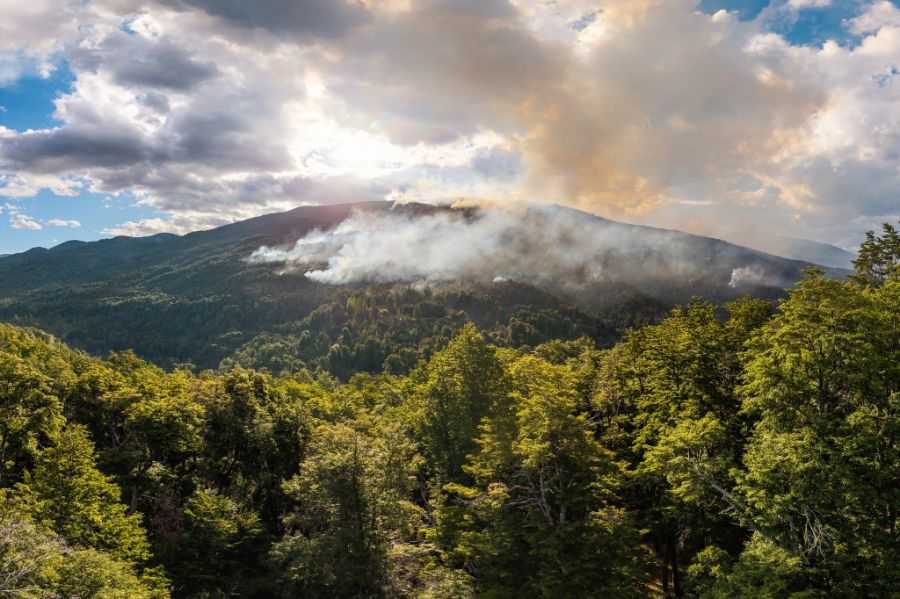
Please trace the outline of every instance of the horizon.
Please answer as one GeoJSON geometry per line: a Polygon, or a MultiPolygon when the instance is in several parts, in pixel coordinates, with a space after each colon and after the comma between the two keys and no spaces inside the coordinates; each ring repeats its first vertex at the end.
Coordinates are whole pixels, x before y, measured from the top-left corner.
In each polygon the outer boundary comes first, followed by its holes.
{"type": "Polygon", "coordinates": [[[894,108],[900,97],[900,0],[611,0],[601,3],[572,0],[537,5],[519,0],[405,2],[401,0],[262,2],[252,11],[195,0],[152,1],[136,12],[119,0],[24,3],[1,0],[6,28],[0,44],[0,254],[114,236],[202,230],[299,205],[378,200],[431,203],[451,199],[501,203],[556,203],[622,222],[675,229],[777,253],[780,239],[810,240],[850,251],[883,222],[900,220],[900,120],[894,108]]]}
{"type": "MultiPolygon", "coordinates": [[[[443,208],[452,212],[458,209],[476,208],[481,216],[478,220],[496,222],[498,218],[507,225],[520,229],[514,234],[518,238],[534,239],[545,234],[546,230],[525,230],[522,217],[527,213],[548,214],[542,208],[558,209],[552,228],[564,229],[568,226],[565,212],[574,213],[611,224],[639,228],[647,234],[656,232],[673,233],[725,243],[752,251],[790,260],[809,263],[837,272],[850,270],[857,253],[809,240],[799,239],[786,241],[823,245],[818,248],[802,250],[794,249],[788,244],[783,246],[780,252],[733,242],[719,237],[684,232],[677,229],[638,224],[602,217],[584,210],[553,202],[535,203],[519,206],[520,210],[502,204],[470,205],[461,205],[452,202],[438,203],[408,202],[392,202],[383,214],[392,215],[396,207],[410,206],[443,208]],[[838,253],[829,253],[822,249],[827,248],[838,253]]],[[[433,238],[441,230],[434,230],[428,220],[414,211],[392,222],[390,226],[397,227],[389,235],[380,238],[377,233],[389,220],[382,221],[372,227],[372,222],[359,221],[356,217],[383,212],[379,210],[370,213],[369,208],[387,207],[389,203],[380,199],[363,202],[348,202],[340,204],[308,204],[213,227],[178,233],[163,231],[134,236],[130,235],[119,235],[92,240],[70,239],[48,246],[35,246],[20,252],[0,253],[0,258],[25,254],[33,250],[50,251],[59,247],[74,244],[88,244],[100,241],[118,239],[135,239],[160,236],[184,237],[190,234],[208,232],[231,225],[237,225],[260,218],[285,216],[306,209],[355,207],[346,219],[335,223],[335,228],[327,227],[322,230],[330,240],[329,244],[338,243],[331,248],[331,254],[352,252],[352,244],[345,235],[335,233],[349,224],[355,235],[363,234],[386,254],[390,254],[393,243],[389,240],[401,234],[404,229],[409,232],[408,224],[414,229],[423,229],[414,234],[414,240],[406,250],[407,257],[415,262],[420,254],[428,249],[420,246],[423,240],[432,238],[431,245],[453,246],[456,242],[453,238],[465,233],[458,229],[453,231],[444,230],[440,240],[433,238]],[[381,239],[378,243],[372,240],[381,239]]],[[[262,253],[273,251],[290,257],[288,261],[294,262],[296,258],[290,243],[271,247],[261,247],[246,259],[252,262],[262,253]]],[[[585,245],[576,251],[572,248],[565,250],[552,245],[546,248],[553,251],[569,252],[573,254],[586,253],[585,258],[592,254],[585,245]]],[[[385,257],[380,262],[379,269],[390,271],[394,269],[393,259],[385,257]]],[[[495,240],[490,242],[494,249],[487,253],[494,253],[502,250],[495,240]]],[[[279,262],[281,258],[255,260],[258,263],[279,262]]],[[[619,237],[619,242],[628,245],[637,240],[619,237]]],[[[313,258],[308,255],[299,261],[304,264],[313,258]]],[[[459,256],[448,257],[448,261],[459,262],[459,256]]],[[[299,248],[303,238],[294,241],[294,245],[299,248]]],[[[500,231],[485,228],[487,232],[496,234],[500,231]]],[[[462,243],[464,247],[472,244],[471,240],[462,243]]],[[[320,259],[326,259],[329,255],[322,255],[320,259]]],[[[508,237],[509,232],[498,236],[508,237]]]]}

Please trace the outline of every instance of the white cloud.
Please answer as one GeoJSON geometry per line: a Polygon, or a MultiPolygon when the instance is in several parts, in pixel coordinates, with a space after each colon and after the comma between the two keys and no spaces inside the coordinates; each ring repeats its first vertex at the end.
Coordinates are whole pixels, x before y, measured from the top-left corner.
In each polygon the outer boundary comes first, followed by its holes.
{"type": "Polygon", "coordinates": [[[88,26],[89,13],[84,10],[84,3],[79,0],[0,0],[0,46],[0,86],[11,83],[23,75],[29,74],[47,77],[55,68],[52,59],[55,54],[63,50],[66,45],[77,39],[79,26],[88,26]]]}
{"type": "Polygon", "coordinates": [[[893,3],[888,0],[877,0],[871,4],[858,16],[851,21],[850,26],[851,31],[859,35],[869,34],[877,31],[884,27],[900,27],[900,9],[893,3]]]}
{"type": "Polygon", "coordinates": [[[203,228],[198,222],[187,218],[172,217],[168,219],[158,218],[144,219],[136,221],[126,221],[114,227],[104,229],[101,231],[104,235],[115,236],[141,237],[163,233],[183,234],[203,228]]]}
{"type": "Polygon", "coordinates": [[[77,228],[81,228],[81,223],[76,220],[50,219],[46,224],[50,226],[60,227],[77,228]]]}
{"type": "Polygon", "coordinates": [[[10,218],[10,225],[13,229],[28,230],[40,230],[43,228],[41,224],[37,222],[30,217],[17,211],[16,213],[11,213],[10,218]]]}
{"type": "Polygon", "coordinates": [[[793,8],[797,9],[812,8],[821,8],[831,6],[834,0],[789,0],[788,5],[793,8]]]}
{"type": "Polygon", "coordinates": [[[85,180],[81,177],[66,175],[62,176],[52,175],[37,175],[21,173],[0,174],[0,197],[13,198],[26,198],[33,197],[43,190],[48,190],[56,195],[72,197],[77,195],[86,185],[85,180]]]}
{"type": "MultiPolygon", "coordinates": [[[[141,234],[209,226],[304,203],[401,197],[412,200],[475,196],[497,200],[541,200],[575,204],[611,216],[729,236],[751,229],[853,244],[863,223],[895,216],[900,149],[900,10],[889,1],[872,2],[846,26],[862,40],[852,48],[829,43],[820,48],[797,46],[767,29],[774,9],[747,23],[732,13],[701,14],[695,0],[608,0],[599,8],[593,0],[442,2],[436,0],[272,3],[252,11],[202,0],[167,0],[136,5],[125,0],[1,2],[0,52],[33,62],[32,69],[64,55],[76,77],[72,90],[55,101],[60,127],[27,133],[0,128],[0,196],[25,198],[47,189],[59,194],[127,192],[173,217],[124,223],[108,233],[141,234]],[[762,183],[755,191],[733,185],[743,175],[762,183]]],[[[828,0],[790,0],[775,7],[830,10],[828,0]]]]}

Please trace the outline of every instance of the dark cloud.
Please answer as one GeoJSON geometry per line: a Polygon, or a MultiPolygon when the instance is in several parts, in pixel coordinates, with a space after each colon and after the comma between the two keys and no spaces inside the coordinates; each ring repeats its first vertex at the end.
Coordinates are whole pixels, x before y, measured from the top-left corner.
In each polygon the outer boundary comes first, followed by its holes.
{"type": "Polygon", "coordinates": [[[16,170],[58,173],[88,167],[98,167],[105,168],[122,166],[150,159],[154,153],[152,148],[137,132],[113,129],[108,130],[65,128],[38,131],[0,139],[0,165],[16,170]]]}
{"type": "Polygon", "coordinates": [[[371,16],[362,3],[352,0],[166,0],[168,4],[185,9],[191,7],[198,8],[210,15],[221,18],[237,26],[247,28],[261,28],[283,38],[289,38],[297,36],[309,36],[327,38],[340,37],[349,30],[370,21],[371,16]]]}
{"type": "Polygon", "coordinates": [[[281,139],[261,139],[260,131],[256,128],[258,124],[237,106],[219,108],[212,104],[201,103],[191,110],[174,116],[170,123],[171,129],[177,133],[171,151],[172,157],[184,164],[199,164],[209,168],[243,170],[275,171],[289,168],[292,164],[281,139]]]}
{"type": "Polygon", "coordinates": [[[510,19],[517,15],[517,9],[507,0],[425,0],[419,3],[422,10],[432,13],[440,13],[464,15],[480,19],[510,19]]]}
{"type": "Polygon", "coordinates": [[[140,35],[130,35],[120,30],[108,35],[96,46],[72,48],[68,56],[73,69],[95,72],[102,69],[108,71],[116,82],[125,86],[146,87],[185,91],[218,74],[218,69],[213,62],[196,60],[185,48],[167,39],[149,39],[140,35]]]}
{"type": "Polygon", "coordinates": [[[138,95],[138,99],[143,105],[160,114],[165,114],[169,112],[171,107],[169,100],[164,94],[150,92],[148,93],[143,93],[138,95]]]}

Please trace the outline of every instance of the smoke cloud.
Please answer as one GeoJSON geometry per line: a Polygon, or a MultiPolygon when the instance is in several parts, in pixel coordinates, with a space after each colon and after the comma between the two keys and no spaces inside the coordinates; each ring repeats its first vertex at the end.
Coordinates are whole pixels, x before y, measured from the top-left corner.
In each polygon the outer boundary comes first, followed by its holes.
{"type": "Polygon", "coordinates": [[[499,281],[518,281],[573,294],[612,283],[629,285],[657,295],[660,287],[691,286],[694,291],[715,290],[729,294],[737,287],[770,282],[788,284],[798,269],[785,268],[784,261],[716,240],[660,229],[625,225],[566,208],[545,205],[519,208],[443,209],[423,214],[403,209],[383,212],[357,212],[331,230],[313,230],[288,248],[261,247],[248,258],[249,263],[281,263],[288,270],[304,272],[307,277],[318,282],[334,284],[407,282],[436,284],[450,282],[487,284],[499,281]],[[734,271],[755,275],[736,284],[734,271]]]}

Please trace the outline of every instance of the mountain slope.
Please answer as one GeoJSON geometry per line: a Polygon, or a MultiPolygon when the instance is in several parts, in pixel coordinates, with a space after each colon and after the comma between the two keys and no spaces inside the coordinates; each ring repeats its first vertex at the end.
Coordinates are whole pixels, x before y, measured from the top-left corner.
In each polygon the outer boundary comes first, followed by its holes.
{"type": "MultiPolygon", "coordinates": [[[[96,353],[128,348],[165,366],[187,362],[203,368],[215,368],[222,361],[289,370],[303,364],[343,375],[355,370],[404,370],[445,342],[469,319],[488,331],[495,342],[513,346],[537,344],[551,338],[587,335],[603,343],[611,342],[623,327],[658,317],[671,305],[699,294],[719,302],[744,293],[776,298],[781,288],[799,278],[806,263],[779,258],[720,241],[677,232],[625,225],[569,209],[552,208],[565,218],[584,222],[588,236],[615,234],[642,241],[590,259],[603,261],[605,277],[566,287],[561,277],[542,280],[540,289],[530,281],[428,286],[401,284],[328,285],[310,280],[299,270],[284,270],[272,264],[252,264],[246,260],[259,246],[286,247],[312,230],[333,228],[356,211],[379,214],[393,209],[387,202],[304,207],[181,236],[165,234],[142,238],[119,237],[95,242],[69,242],[49,250],[38,248],[0,259],[0,319],[40,327],[81,348],[96,353]]],[[[413,217],[444,212],[450,208],[410,204],[392,210],[413,217]]],[[[579,275],[559,271],[573,281],[579,275]]]]}
{"type": "MultiPolygon", "coordinates": [[[[783,257],[811,262],[828,267],[844,269],[853,269],[853,262],[858,257],[855,253],[831,244],[806,239],[782,237],[771,237],[760,241],[771,252],[783,257]]],[[[756,247],[752,242],[748,242],[748,247],[756,247]]]]}

